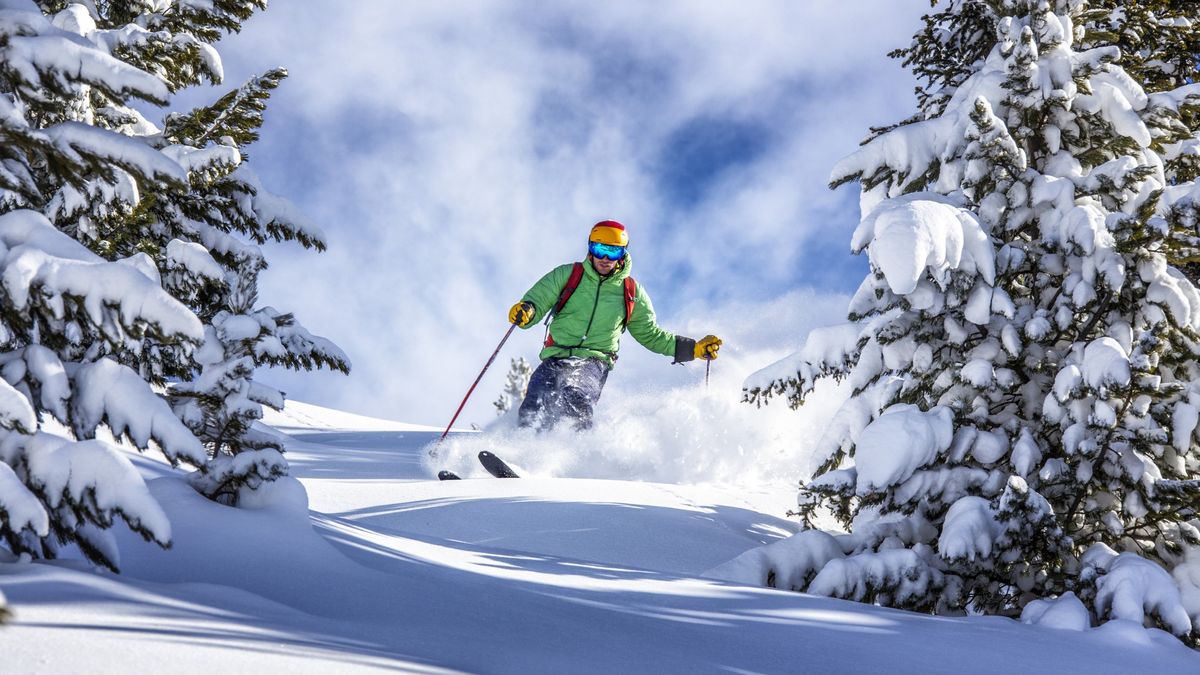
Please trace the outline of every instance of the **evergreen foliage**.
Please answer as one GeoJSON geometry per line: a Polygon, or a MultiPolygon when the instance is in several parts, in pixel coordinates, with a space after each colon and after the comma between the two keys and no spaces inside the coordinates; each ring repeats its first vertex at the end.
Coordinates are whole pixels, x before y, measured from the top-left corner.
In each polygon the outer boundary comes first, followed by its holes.
{"type": "Polygon", "coordinates": [[[497,410],[497,414],[502,416],[513,408],[514,404],[518,405],[524,399],[533,368],[523,357],[511,359],[510,369],[506,376],[505,387],[499,398],[493,404],[497,410]]]}
{"type": "Polygon", "coordinates": [[[1187,157],[1200,136],[1193,112],[1200,90],[1179,73],[1196,61],[1170,56],[1200,36],[1197,24],[1171,20],[1177,30],[1147,37],[1164,19],[1149,8],[1191,15],[1186,3],[1091,3],[1074,0],[949,2],[899,55],[924,81],[916,117],[879,131],[833,170],[832,185],[860,182],[863,216],[851,246],[868,253],[872,270],[849,305],[850,326],[813,332],[801,353],[747,380],[747,400],[760,404],[782,394],[796,407],[822,378],[847,379],[853,392],[821,438],[816,477],[801,489],[798,513],[810,529],[831,512],[850,533],[834,536],[842,550],[806,575],[775,568],[763,576],[806,579],[796,589],[932,612],[983,612],[1017,616],[1033,599],[1079,596],[1097,623],[1116,618],[1134,619],[1192,639],[1200,614],[1194,581],[1200,558],[1200,454],[1195,450],[1200,409],[1200,291],[1175,266],[1195,252],[1198,190],[1187,157]],[[1123,50],[1143,48],[1126,72],[1123,50]],[[1111,601],[1123,583],[1123,602],[1111,601]]]}
{"type": "Polygon", "coordinates": [[[294,241],[306,248],[325,249],[324,235],[286,202],[264,190],[259,180],[248,167],[241,147],[256,140],[269,94],[287,76],[284,69],[274,69],[219,98],[214,104],[167,118],[163,139],[193,167],[191,190],[184,195],[168,195],[154,204],[154,222],[176,238],[168,244],[163,265],[169,272],[163,286],[188,303],[207,325],[205,346],[195,355],[200,371],[192,380],[171,386],[171,402],[177,413],[208,447],[211,459],[203,472],[193,476],[193,485],[204,494],[225,503],[236,504],[241,487],[252,489],[287,472],[281,446],[274,438],[252,432],[252,423],[261,417],[262,405],[282,409],[283,394],[252,379],[255,369],[263,365],[299,369],[328,368],[347,373],[350,366],[345,354],[329,341],[309,334],[292,315],[258,305],[257,279],[267,264],[259,243],[294,241]]]}
{"type": "Polygon", "coordinates": [[[102,43],[88,42],[66,29],[88,15],[76,4],[50,20],[29,0],[0,0],[0,188],[0,444],[0,539],[13,553],[52,558],[63,544],[76,544],[94,562],[116,570],[119,558],[108,529],[117,517],[148,540],[169,546],[171,527],[128,460],[96,436],[110,433],[143,449],[155,444],[171,462],[204,463],[204,448],[173,414],[144,378],[123,364],[136,362],[150,344],[185,352],[204,338],[202,325],[187,307],[163,291],[141,257],[106,260],[59,230],[40,213],[68,193],[95,201],[97,209],[135,203],[138,184],[168,191],[186,186],[186,172],[156,150],[95,125],[84,102],[90,99],[166,101],[167,89],[159,79],[113,58],[102,43]]]}
{"type": "Polygon", "coordinates": [[[156,447],[171,461],[201,468],[196,484],[212,497],[233,503],[239,488],[251,488],[287,470],[277,447],[256,438],[250,427],[265,405],[282,406],[282,394],[252,381],[259,365],[348,370],[348,360],[334,345],[305,331],[291,315],[257,305],[257,277],[267,264],[258,243],[287,240],[323,250],[323,236],[285,201],[267,192],[247,166],[239,145],[256,140],[267,96],[287,74],[281,69],[270,71],[210,106],[170,118],[160,130],[131,105],[135,99],[162,104],[181,87],[222,80],[221,60],[211,43],[266,5],[260,0],[164,3],[133,0],[90,3],[0,0],[0,337],[0,539],[13,553],[52,558],[63,544],[76,544],[90,560],[116,570],[119,556],[108,529],[118,517],[146,539],[168,547],[171,526],[127,458],[103,440],[109,433],[142,449],[156,447]],[[171,382],[170,405],[162,394],[171,382]]]}

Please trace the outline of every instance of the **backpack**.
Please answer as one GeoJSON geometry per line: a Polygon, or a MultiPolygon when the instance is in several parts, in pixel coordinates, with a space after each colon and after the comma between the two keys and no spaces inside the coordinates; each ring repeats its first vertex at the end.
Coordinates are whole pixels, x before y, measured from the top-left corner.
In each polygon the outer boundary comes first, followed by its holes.
{"type": "MultiPolygon", "coordinates": [[[[584,273],[583,263],[576,262],[562,291],[557,302],[551,311],[547,313],[545,322],[547,326],[555,315],[563,308],[579,285],[584,273]]],[[[637,283],[632,277],[625,277],[624,284],[625,316],[622,331],[626,329],[632,317],[637,295],[637,283]]],[[[547,334],[547,346],[551,346],[552,342],[547,334]]]]}

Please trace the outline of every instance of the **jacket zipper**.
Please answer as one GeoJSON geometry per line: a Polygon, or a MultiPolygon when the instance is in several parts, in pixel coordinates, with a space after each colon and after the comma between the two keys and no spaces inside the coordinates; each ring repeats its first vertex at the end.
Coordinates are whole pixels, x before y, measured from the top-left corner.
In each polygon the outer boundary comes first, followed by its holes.
{"type": "Polygon", "coordinates": [[[597,285],[597,289],[592,312],[588,324],[580,341],[581,348],[586,341],[590,332],[590,329],[594,321],[594,317],[598,307],[598,302],[602,285],[607,278],[601,278],[597,285]]]}

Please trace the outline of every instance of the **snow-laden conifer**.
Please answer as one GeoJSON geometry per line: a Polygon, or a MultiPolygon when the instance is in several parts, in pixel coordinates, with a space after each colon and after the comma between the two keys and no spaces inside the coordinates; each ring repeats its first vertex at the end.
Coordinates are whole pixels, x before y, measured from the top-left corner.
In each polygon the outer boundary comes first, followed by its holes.
{"type": "Polygon", "coordinates": [[[519,404],[524,398],[532,373],[533,368],[523,356],[511,359],[510,369],[506,376],[505,387],[498,399],[493,402],[499,416],[503,416],[512,409],[514,404],[519,404]]]}
{"type": "Polygon", "coordinates": [[[1200,92],[1176,79],[1172,90],[1147,92],[1152,59],[1141,57],[1136,78],[1122,68],[1122,51],[1097,24],[1100,16],[1082,0],[1012,0],[1004,2],[953,2],[917,36],[936,40],[902,54],[928,85],[915,117],[878,133],[833,169],[832,183],[860,182],[862,220],[851,241],[854,252],[867,252],[872,270],[850,303],[848,326],[815,331],[801,352],[747,380],[747,399],[760,403],[780,394],[798,406],[820,378],[847,379],[853,391],[819,442],[817,474],[801,490],[798,512],[810,528],[823,510],[832,511],[849,533],[829,535],[838,549],[810,531],[714,570],[714,574],[764,583],[786,579],[790,588],[932,612],[979,611],[1017,616],[1036,599],[1082,602],[1095,622],[1128,618],[1187,636],[1200,619],[1195,582],[1200,536],[1200,455],[1195,450],[1200,417],[1200,293],[1175,265],[1196,242],[1196,185],[1181,159],[1200,134],[1194,111],[1200,92]]]}
{"type": "Polygon", "coordinates": [[[190,172],[191,190],[156,200],[152,220],[172,238],[167,244],[165,287],[187,302],[207,324],[205,345],[195,355],[200,370],[192,378],[171,387],[171,400],[177,413],[209,448],[210,462],[191,482],[202,493],[226,503],[236,503],[241,489],[253,489],[286,473],[287,466],[276,438],[253,432],[252,423],[262,416],[262,405],[282,409],[284,394],[254,379],[254,371],[262,365],[308,370],[321,367],[348,373],[350,360],[334,343],[309,333],[292,315],[258,304],[258,276],[268,265],[259,243],[293,241],[306,248],[326,249],[324,234],[285,200],[267,191],[246,163],[245,146],[257,140],[268,95],[287,74],[276,68],[228,93],[212,105],[168,117],[163,134],[167,148],[190,172]]]}
{"type": "Polygon", "coordinates": [[[0,241],[0,539],[13,553],[52,558],[62,544],[77,544],[91,560],[115,569],[119,559],[108,529],[118,517],[147,539],[168,546],[171,526],[127,458],[96,437],[102,429],[141,448],[157,445],[171,462],[204,463],[204,448],[138,371],[128,367],[149,343],[185,352],[203,339],[203,326],[191,310],[164,291],[144,255],[105,259],[55,227],[42,213],[71,186],[103,206],[136,201],[138,185],[180,190],[188,179],[183,169],[156,149],[93,124],[80,102],[91,96],[164,102],[169,90],[158,77],[115,59],[106,47],[65,28],[81,11],[74,4],[50,19],[30,0],[1,0],[0,9],[0,241]]]}
{"type": "MultiPolygon", "coordinates": [[[[349,369],[348,359],[336,346],[307,332],[292,315],[256,305],[258,275],[267,265],[260,243],[292,240],[307,248],[325,249],[324,235],[285,200],[267,191],[247,164],[246,146],[256,141],[269,95],[287,75],[278,67],[243,84],[208,106],[166,116],[161,128],[147,119],[122,96],[108,92],[83,91],[66,106],[81,122],[117,132],[131,144],[182,170],[183,183],[151,183],[136,175],[116,174],[119,191],[102,180],[60,183],[44,210],[56,225],[108,259],[139,259],[170,293],[193,310],[206,326],[204,347],[197,352],[151,341],[123,358],[156,385],[172,379],[171,400],[176,412],[208,448],[209,460],[193,483],[209,496],[234,504],[240,487],[252,488],[287,471],[278,442],[253,433],[250,426],[261,416],[261,405],[282,406],[283,394],[252,379],[258,366],[349,369]]],[[[89,7],[73,4],[50,7],[55,23],[115,55],[123,63],[154,75],[172,92],[204,81],[218,83],[224,78],[220,58],[212,43],[266,4],[260,0],[221,0],[166,7],[151,3],[110,3],[89,7]]]]}
{"type": "MultiPolygon", "coordinates": [[[[220,60],[211,43],[265,4],[259,0],[216,0],[200,3],[73,3],[54,1],[0,0],[0,249],[0,538],[13,553],[52,558],[62,544],[75,543],[93,561],[115,569],[119,558],[107,528],[119,517],[147,539],[169,546],[171,528],[130,463],[101,440],[108,431],[140,448],[158,447],[172,463],[184,462],[208,469],[209,460],[253,442],[238,434],[257,416],[254,400],[278,404],[282,396],[251,382],[249,365],[347,366],[339,349],[299,328],[291,316],[238,301],[255,297],[257,274],[265,265],[258,243],[288,239],[322,247],[320,235],[283,200],[267,192],[245,166],[238,145],[254,140],[266,94],[284,75],[275,70],[217,103],[224,115],[173,116],[163,131],[132,106],[133,99],[165,104],[171,92],[195,83],[222,79],[220,60]],[[200,424],[190,415],[186,426],[161,394],[169,379],[190,383],[213,382],[214,391],[238,392],[219,400],[207,392],[200,424]],[[255,341],[240,333],[234,341],[253,356],[211,342],[218,328],[236,322],[239,315],[264,326],[255,341]],[[212,374],[222,360],[236,363],[234,378],[212,374]],[[222,445],[206,432],[220,427],[222,445]],[[205,361],[192,357],[201,344],[205,361]]],[[[278,476],[279,463],[263,472],[278,476]]]]}

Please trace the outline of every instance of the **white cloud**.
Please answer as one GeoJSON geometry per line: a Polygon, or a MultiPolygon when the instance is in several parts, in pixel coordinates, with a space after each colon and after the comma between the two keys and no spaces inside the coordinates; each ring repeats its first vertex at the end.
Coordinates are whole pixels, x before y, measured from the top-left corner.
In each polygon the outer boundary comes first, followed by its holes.
{"type": "MultiPolygon", "coordinates": [[[[334,338],[355,360],[352,377],[271,375],[295,398],[436,425],[448,417],[504,331],[506,310],[546,269],[581,256],[587,227],[609,216],[629,224],[636,252],[635,276],[651,291],[665,327],[682,332],[763,335],[760,325],[801,330],[815,315],[780,321],[788,301],[770,301],[823,271],[799,269],[810,246],[845,250],[857,202],[849,190],[831,194],[826,188],[829,166],[853,149],[871,125],[898,120],[910,112],[912,82],[884,53],[907,42],[923,6],[890,1],[610,2],[330,2],[277,3],[222,45],[230,82],[281,63],[292,72],[269,108],[262,141],[250,150],[252,163],[270,188],[296,201],[327,230],[332,248],[323,256],[275,247],[262,301],[296,313],[312,331],[334,338]],[[669,150],[697,120],[731,120],[764,133],[765,142],[715,175],[705,167],[680,166],[669,150]],[[696,175],[705,187],[691,203],[678,203],[663,183],[666,168],[674,179],[696,175]],[[713,297],[744,307],[737,324],[713,314],[713,297]]],[[[483,383],[463,419],[487,422],[510,355],[535,356],[540,333],[521,332],[483,383]]],[[[641,349],[628,339],[612,390],[682,377],[664,358],[630,354],[641,349]]],[[[765,355],[794,346],[801,335],[778,335],[758,349],[765,355]]],[[[814,294],[802,303],[836,315],[844,306],[814,294]]],[[[855,279],[832,291],[852,290],[855,279]]]]}

